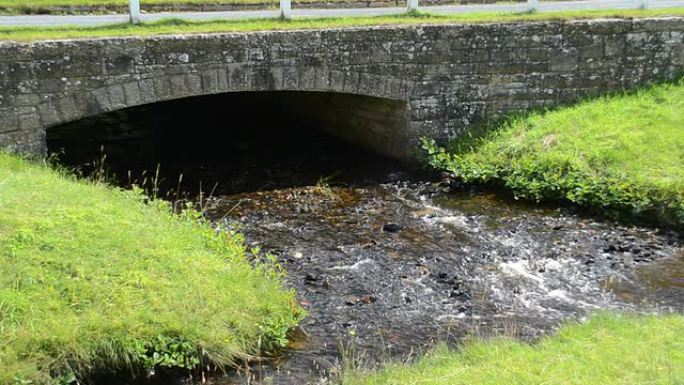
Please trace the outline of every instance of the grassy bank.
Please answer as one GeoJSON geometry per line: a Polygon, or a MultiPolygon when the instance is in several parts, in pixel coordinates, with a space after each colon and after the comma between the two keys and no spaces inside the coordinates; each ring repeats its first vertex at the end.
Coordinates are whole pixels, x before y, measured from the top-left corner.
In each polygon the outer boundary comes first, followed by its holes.
{"type": "Polygon", "coordinates": [[[466,138],[452,144],[447,150],[436,148],[432,142],[424,144],[430,154],[429,161],[436,168],[448,171],[463,182],[502,186],[512,191],[519,198],[537,201],[567,201],[579,205],[597,208],[615,214],[673,224],[684,225],[684,109],[684,79],[672,84],[660,85],[629,94],[608,96],[549,112],[541,112],[514,119],[486,133],[480,138],[466,138]]]}
{"type": "Polygon", "coordinates": [[[171,19],[134,26],[127,23],[88,27],[65,26],[61,27],[0,27],[0,40],[29,41],[52,39],[67,39],[130,36],[141,36],[188,33],[247,32],[251,31],[337,28],[367,26],[429,24],[507,22],[551,20],[572,20],[594,18],[630,18],[664,16],[684,16],[684,7],[658,10],[565,11],[561,12],[535,13],[495,12],[448,15],[437,15],[426,13],[415,15],[404,14],[389,16],[364,17],[314,18],[301,18],[285,21],[276,18],[264,19],[197,21],[187,21],[171,19]]]}
{"type": "Polygon", "coordinates": [[[78,180],[51,169],[0,153],[0,318],[0,384],[47,384],[82,376],[93,371],[112,370],[126,372],[165,367],[196,367],[199,363],[225,365],[283,345],[287,329],[296,323],[299,312],[293,293],[282,288],[279,273],[270,265],[250,266],[240,236],[215,231],[207,225],[197,222],[196,215],[176,216],[162,203],[146,203],[142,194],[78,180]]]}
{"type": "Polygon", "coordinates": [[[412,385],[416,384],[435,385],[468,385],[472,384],[505,385],[531,384],[559,385],[666,384],[675,385],[684,383],[684,316],[678,315],[633,318],[633,317],[601,315],[593,318],[587,323],[569,325],[562,328],[553,336],[531,345],[507,339],[499,339],[488,341],[475,341],[468,343],[460,350],[449,350],[443,347],[413,364],[394,364],[372,374],[354,373],[343,380],[343,385],[412,385]]]}

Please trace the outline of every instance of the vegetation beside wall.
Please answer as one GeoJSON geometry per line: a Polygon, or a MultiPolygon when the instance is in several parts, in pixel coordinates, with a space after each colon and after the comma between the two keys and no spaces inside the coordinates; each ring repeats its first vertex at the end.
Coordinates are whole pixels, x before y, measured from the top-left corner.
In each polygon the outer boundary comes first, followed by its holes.
{"type": "Polygon", "coordinates": [[[684,8],[676,8],[645,10],[566,11],[535,13],[505,12],[487,12],[444,15],[432,14],[424,12],[413,14],[402,14],[383,16],[370,16],[314,18],[305,17],[288,20],[281,20],[277,18],[193,21],[174,19],[167,19],[155,22],[146,22],[140,25],[132,25],[128,23],[93,26],[27,27],[0,27],[0,40],[27,41],[62,39],[81,39],[105,37],[159,35],[201,33],[241,32],[275,30],[293,30],[338,28],[368,26],[432,24],[485,23],[554,20],[576,20],[598,18],[635,18],[669,16],[684,16],[684,8]]]}
{"type": "Polygon", "coordinates": [[[0,347],[0,384],[40,384],[67,383],[101,371],[144,374],[148,371],[169,368],[191,369],[210,364],[221,367],[277,349],[286,343],[286,333],[302,316],[293,292],[284,289],[278,267],[269,263],[250,262],[240,235],[212,229],[195,211],[187,210],[180,215],[172,214],[165,202],[148,200],[140,191],[126,191],[96,183],[80,180],[61,172],[8,155],[0,153],[0,347]]]}
{"type": "Polygon", "coordinates": [[[660,85],[628,94],[608,96],[548,112],[540,112],[513,119],[479,137],[472,136],[455,141],[446,149],[437,147],[433,141],[425,141],[423,145],[428,152],[428,161],[434,168],[449,171],[459,182],[501,186],[513,192],[517,198],[538,201],[565,201],[625,217],[647,219],[667,224],[684,225],[684,104],[684,79],[674,83],[660,85]]]}
{"type": "MultiPolygon", "coordinates": [[[[28,14],[89,13],[98,13],[115,11],[125,13],[128,7],[128,0],[0,0],[0,13],[11,14],[28,14]]],[[[278,8],[279,0],[141,0],[141,6],[143,11],[162,11],[187,8],[193,11],[223,6],[232,6],[240,10],[242,5],[246,9],[278,8]]],[[[293,0],[294,5],[311,3],[324,5],[329,3],[342,6],[347,3],[360,4],[364,2],[356,0],[293,0]]],[[[387,6],[396,6],[395,0],[378,0],[382,2],[386,2],[387,6]]]]}

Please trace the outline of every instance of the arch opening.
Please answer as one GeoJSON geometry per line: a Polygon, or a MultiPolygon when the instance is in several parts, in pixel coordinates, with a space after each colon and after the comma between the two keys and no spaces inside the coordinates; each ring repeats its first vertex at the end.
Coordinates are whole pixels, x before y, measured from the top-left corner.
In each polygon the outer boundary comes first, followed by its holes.
{"type": "Polygon", "coordinates": [[[222,194],[307,185],[329,180],[348,182],[380,181],[405,167],[395,158],[400,158],[405,144],[405,102],[351,94],[312,92],[274,91],[270,92],[243,92],[193,97],[151,104],[119,110],[52,127],[47,130],[48,153],[55,154],[60,163],[79,169],[84,175],[106,172],[110,180],[123,186],[144,185],[167,193],[180,190],[193,193],[212,190],[222,194]]]}

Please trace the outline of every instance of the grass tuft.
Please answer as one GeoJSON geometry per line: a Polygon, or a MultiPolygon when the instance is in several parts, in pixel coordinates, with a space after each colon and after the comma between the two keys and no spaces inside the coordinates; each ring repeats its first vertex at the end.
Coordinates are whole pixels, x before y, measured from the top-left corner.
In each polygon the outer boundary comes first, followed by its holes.
{"type": "Polygon", "coordinates": [[[196,212],[187,209],[180,217],[171,213],[167,204],[161,201],[150,201],[139,191],[127,191],[77,179],[63,173],[0,152],[0,341],[0,384],[49,384],[83,378],[97,371],[141,372],[168,367],[190,369],[208,364],[226,366],[285,345],[285,333],[302,317],[293,292],[283,289],[281,275],[273,264],[249,263],[241,236],[213,229],[201,220],[196,212]]]}

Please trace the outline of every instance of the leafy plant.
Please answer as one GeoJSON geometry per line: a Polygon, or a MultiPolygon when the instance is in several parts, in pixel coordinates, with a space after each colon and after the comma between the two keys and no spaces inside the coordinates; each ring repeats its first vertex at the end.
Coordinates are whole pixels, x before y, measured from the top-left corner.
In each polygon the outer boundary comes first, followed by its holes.
{"type": "Polygon", "coordinates": [[[153,370],[161,367],[172,368],[172,367],[190,369],[196,368],[201,363],[200,358],[199,349],[192,343],[185,340],[181,337],[157,336],[150,341],[145,342],[141,341],[136,341],[135,345],[137,357],[142,364],[143,367],[149,370],[153,370]]]}

